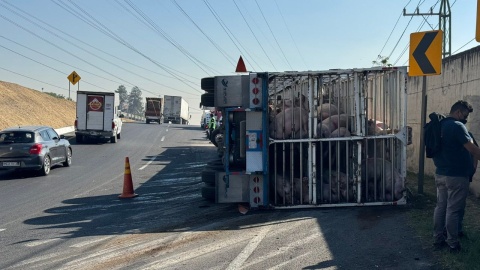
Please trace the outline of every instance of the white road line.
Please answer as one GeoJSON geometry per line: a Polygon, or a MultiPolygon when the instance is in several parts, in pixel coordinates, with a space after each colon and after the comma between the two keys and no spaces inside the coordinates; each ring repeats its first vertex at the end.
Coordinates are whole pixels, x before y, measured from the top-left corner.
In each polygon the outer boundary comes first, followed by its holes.
{"type": "Polygon", "coordinates": [[[265,226],[258,234],[257,236],[252,239],[242,251],[229,265],[229,266],[225,269],[230,270],[240,269],[243,264],[248,258],[255,250],[270,230],[271,226],[265,226]]]}
{"type": "Polygon", "coordinates": [[[146,164],[137,170],[142,170],[148,166],[149,165],[155,160],[156,156],[152,157],[147,163],[148,164],[146,164]]]}
{"type": "MultiPolygon", "coordinates": [[[[164,141],[165,137],[164,135],[161,139],[162,143],[164,141]]],[[[168,131],[168,130],[167,129],[167,131],[168,131]]]]}
{"type": "Polygon", "coordinates": [[[61,240],[61,238],[52,238],[54,239],[49,239],[43,240],[33,241],[26,244],[24,245],[28,247],[33,247],[45,244],[51,242],[59,240],[61,240]]]}
{"type": "Polygon", "coordinates": [[[3,231],[7,230],[5,229],[0,229],[0,232],[3,231]]]}

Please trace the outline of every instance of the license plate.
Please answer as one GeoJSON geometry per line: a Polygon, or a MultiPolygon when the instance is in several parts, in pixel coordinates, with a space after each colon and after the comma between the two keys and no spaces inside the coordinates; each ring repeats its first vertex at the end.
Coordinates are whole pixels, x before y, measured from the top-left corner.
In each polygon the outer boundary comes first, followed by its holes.
{"type": "Polygon", "coordinates": [[[3,166],[6,167],[16,167],[20,166],[20,163],[18,162],[3,162],[3,166]]]}

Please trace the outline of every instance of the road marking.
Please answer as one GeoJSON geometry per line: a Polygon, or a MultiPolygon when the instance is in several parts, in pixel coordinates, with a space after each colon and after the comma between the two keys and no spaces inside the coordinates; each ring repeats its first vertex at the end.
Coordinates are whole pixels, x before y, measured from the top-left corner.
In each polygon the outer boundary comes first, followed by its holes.
{"type": "Polygon", "coordinates": [[[240,269],[243,264],[248,258],[253,253],[260,243],[270,230],[271,226],[265,226],[258,234],[257,236],[252,239],[242,251],[229,265],[226,269],[240,269]]]}
{"type": "MultiPolygon", "coordinates": [[[[164,135],[161,139],[162,143],[164,141],[165,137],[164,135]]],[[[167,131],[168,131],[168,130],[167,129],[167,131]]]]}
{"type": "Polygon", "coordinates": [[[156,158],[156,156],[152,157],[147,163],[148,164],[146,164],[137,170],[142,170],[152,163],[156,158]]]}
{"type": "Polygon", "coordinates": [[[28,247],[33,247],[45,244],[51,242],[59,240],[61,240],[61,238],[52,238],[54,239],[49,239],[43,240],[33,241],[26,244],[24,245],[28,247]]]}
{"type": "Polygon", "coordinates": [[[3,231],[7,230],[5,229],[0,229],[0,232],[3,231]]]}

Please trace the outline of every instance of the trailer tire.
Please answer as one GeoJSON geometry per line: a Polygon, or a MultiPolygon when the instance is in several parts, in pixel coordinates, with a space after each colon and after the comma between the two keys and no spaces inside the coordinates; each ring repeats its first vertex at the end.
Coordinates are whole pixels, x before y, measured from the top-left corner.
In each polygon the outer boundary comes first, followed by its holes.
{"type": "Polygon", "coordinates": [[[201,95],[201,105],[205,106],[206,107],[215,107],[214,98],[214,93],[206,93],[201,95]]]}
{"type": "Polygon", "coordinates": [[[215,186],[216,170],[203,170],[201,174],[202,178],[202,181],[207,184],[213,186],[215,186]]]}
{"type": "Polygon", "coordinates": [[[117,136],[115,135],[111,137],[110,140],[111,143],[117,143],[117,136]]]}
{"type": "Polygon", "coordinates": [[[215,187],[207,186],[205,186],[201,188],[201,193],[202,197],[208,201],[215,202],[215,187]]]}
{"type": "Polygon", "coordinates": [[[81,135],[76,135],[76,143],[82,143],[83,141],[83,136],[81,135]]]}
{"type": "Polygon", "coordinates": [[[201,89],[207,92],[208,93],[214,93],[215,90],[214,85],[214,77],[209,77],[205,78],[202,78],[201,81],[201,89]]]}

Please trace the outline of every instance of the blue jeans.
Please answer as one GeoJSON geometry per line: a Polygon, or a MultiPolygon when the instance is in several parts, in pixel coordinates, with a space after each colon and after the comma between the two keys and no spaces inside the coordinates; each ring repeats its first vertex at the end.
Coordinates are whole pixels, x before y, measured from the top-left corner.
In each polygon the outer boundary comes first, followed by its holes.
{"type": "Polygon", "coordinates": [[[469,177],[456,177],[446,176],[435,174],[435,181],[437,189],[437,204],[434,213],[434,233],[435,243],[439,243],[445,240],[449,246],[454,247],[458,245],[459,243],[458,237],[459,227],[464,211],[469,190],[469,177]],[[447,232],[447,239],[445,239],[443,232],[445,228],[447,232]]]}

